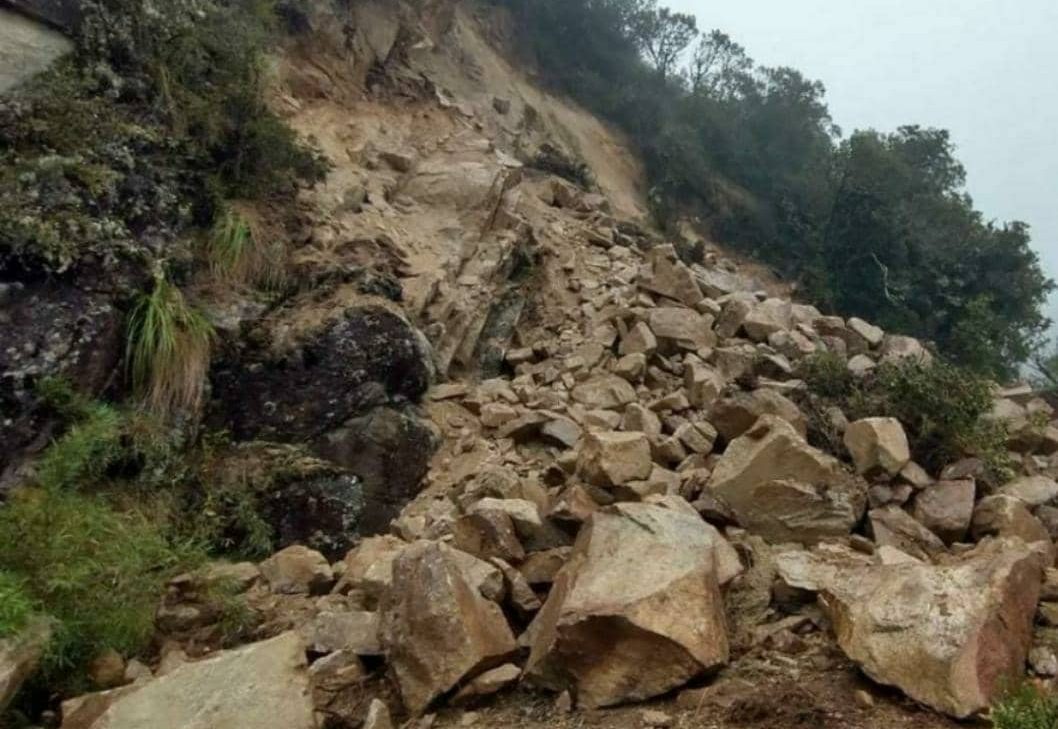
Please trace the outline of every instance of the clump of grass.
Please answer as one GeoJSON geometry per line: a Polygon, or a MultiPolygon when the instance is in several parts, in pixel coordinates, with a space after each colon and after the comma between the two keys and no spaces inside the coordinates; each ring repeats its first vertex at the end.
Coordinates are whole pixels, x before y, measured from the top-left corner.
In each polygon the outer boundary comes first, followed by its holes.
{"type": "Polygon", "coordinates": [[[124,456],[122,418],[116,410],[108,405],[96,403],[91,406],[89,411],[43,454],[37,465],[37,481],[43,488],[59,490],[71,490],[84,487],[100,480],[115,462],[124,456]]]}
{"type": "Polygon", "coordinates": [[[217,280],[225,284],[259,286],[269,289],[279,288],[284,281],[282,254],[278,247],[269,245],[259,240],[246,220],[229,209],[218,220],[208,240],[207,251],[212,273],[217,280]]]}
{"type": "Polygon", "coordinates": [[[1024,682],[1008,692],[991,708],[991,720],[995,729],[1055,729],[1058,725],[1058,695],[1045,691],[1028,682],[1024,682]]]}
{"type": "Polygon", "coordinates": [[[136,655],[146,647],[152,634],[155,608],[166,581],[175,574],[201,562],[203,554],[191,543],[172,543],[162,529],[140,512],[118,513],[101,498],[65,491],[40,489],[20,491],[0,512],[0,569],[20,580],[25,595],[56,621],[56,629],[44,663],[45,676],[64,681],[77,674],[84,665],[101,652],[110,648],[124,655],[136,655]]]}
{"type": "Polygon", "coordinates": [[[0,569],[0,639],[8,637],[17,633],[25,626],[34,611],[34,602],[26,593],[23,580],[16,575],[0,569]]]}
{"type": "Polygon", "coordinates": [[[128,325],[126,357],[134,388],[147,405],[156,412],[167,413],[179,410],[196,410],[201,406],[214,336],[213,326],[204,316],[189,305],[180,290],[161,275],[156,277],[153,292],[142,296],[133,309],[128,325]]]}

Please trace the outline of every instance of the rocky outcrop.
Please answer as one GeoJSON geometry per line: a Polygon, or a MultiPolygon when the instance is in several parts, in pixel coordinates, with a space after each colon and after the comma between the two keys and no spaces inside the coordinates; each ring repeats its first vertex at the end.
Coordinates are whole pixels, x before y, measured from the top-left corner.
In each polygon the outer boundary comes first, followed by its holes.
{"type": "Polygon", "coordinates": [[[599,707],[659,696],[726,663],[729,649],[720,587],[741,570],[737,558],[720,535],[695,515],[650,505],[623,504],[595,514],[584,524],[567,566],[559,574],[544,607],[531,630],[533,641],[526,672],[531,681],[559,691],[570,688],[580,706],[599,707]]]}

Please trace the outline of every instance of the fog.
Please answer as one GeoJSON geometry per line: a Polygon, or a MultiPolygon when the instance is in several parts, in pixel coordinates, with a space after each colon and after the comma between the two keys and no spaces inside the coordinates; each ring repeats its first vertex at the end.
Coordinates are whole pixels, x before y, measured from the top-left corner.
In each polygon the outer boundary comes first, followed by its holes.
{"type": "MultiPolygon", "coordinates": [[[[1034,244],[1050,277],[1058,279],[1058,41],[1058,3],[1053,0],[866,0],[744,0],[722,3],[702,0],[662,0],[673,9],[696,14],[700,30],[718,28],[735,38],[760,65],[790,65],[825,84],[831,114],[846,133],[858,128],[890,129],[912,123],[949,129],[968,174],[968,188],[978,208],[991,220],[1024,220],[1032,226],[1034,244]]],[[[1052,299],[1048,314],[1058,321],[1058,295],[1052,299]]]]}

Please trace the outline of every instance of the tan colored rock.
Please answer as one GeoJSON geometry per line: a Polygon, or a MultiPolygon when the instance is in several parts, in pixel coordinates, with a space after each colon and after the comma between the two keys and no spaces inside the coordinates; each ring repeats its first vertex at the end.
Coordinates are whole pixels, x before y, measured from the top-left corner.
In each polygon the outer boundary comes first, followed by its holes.
{"type": "Polygon", "coordinates": [[[688,306],[693,307],[704,298],[694,275],[689,268],[680,261],[672,245],[657,246],[650,251],[651,275],[640,283],[641,287],[688,306]]]}
{"type": "Polygon", "coordinates": [[[503,403],[487,403],[481,407],[480,417],[482,425],[488,428],[499,428],[503,426],[517,418],[519,414],[517,410],[509,404],[503,403]]]}
{"type": "Polygon", "coordinates": [[[923,704],[962,720],[986,710],[1009,677],[1022,675],[1030,645],[1041,576],[1039,557],[1016,540],[986,544],[951,565],[938,566],[910,563],[872,567],[848,573],[824,586],[820,598],[831,619],[839,646],[867,675],[882,684],[896,687],[923,704]]]}
{"type": "Polygon", "coordinates": [[[657,340],[647,323],[640,321],[622,338],[619,350],[620,355],[642,354],[648,357],[657,350],[657,340]]]}
{"type": "Polygon", "coordinates": [[[310,621],[300,626],[298,631],[309,649],[315,653],[326,654],[342,651],[347,651],[358,656],[377,656],[382,654],[379,636],[379,615],[373,612],[350,610],[323,610],[310,621]]]}
{"type": "Polygon", "coordinates": [[[392,583],[392,564],[401,551],[408,546],[406,542],[394,536],[384,535],[365,539],[359,545],[348,552],[344,559],[344,571],[336,588],[336,592],[347,592],[352,589],[360,591],[376,603],[392,583]]]}
{"type": "Polygon", "coordinates": [[[637,382],[642,380],[647,368],[647,357],[643,354],[630,354],[622,357],[614,363],[612,368],[613,374],[629,382],[637,382]]]}
{"type": "Polygon", "coordinates": [[[898,363],[902,361],[917,361],[930,362],[933,358],[930,352],[917,340],[911,337],[896,335],[886,335],[880,349],[881,361],[887,363],[898,363]]]}
{"type": "Polygon", "coordinates": [[[781,394],[768,388],[761,388],[750,392],[737,392],[716,401],[709,415],[709,420],[725,440],[731,441],[745,433],[764,415],[773,415],[783,419],[792,425],[797,432],[803,435],[807,432],[807,420],[796,404],[781,394]]]}
{"type": "Polygon", "coordinates": [[[325,557],[320,553],[300,545],[292,545],[271,556],[259,565],[261,575],[268,583],[273,592],[284,594],[322,594],[328,591],[334,582],[333,572],[325,557]]]}
{"type": "Polygon", "coordinates": [[[576,386],[572,392],[573,400],[589,409],[619,409],[636,400],[636,393],[628,381],[615,375],[599,375],[576,386]]]}
{"type": "Polygon", "coordinates": [[[388,706],[378,698],[372,700],[364,720],[363,729],[393,729],[394,726],[388,706]]]}
{"type": "Polygon", "coordinates": [[[162,676],[120,696],[89,727],[93,729],[215,729],[219,727],[253,727],[257,729],[316,729],[316,724],[305,657],[305,646],[295,633],[286,633],[273,639],[229,651],[223,651],[203,660],[184,664],[162,676]]]}
{"type": "Polygon", "coordinates": [[[35,620],[26,625],[20,632],[0,641],[0,713],[4,713],[10,703],[27,679],[35,673],[52,635],[51,625],[45,620],[35,620]]]}
{"type": "Polygon", "coordinates": [[[1058,500],[1058,482],[1045,476],[1037,475],[1018,478],[1004,485],[998,493],[1019,499],[1031,508],[1051,504],[1058,500]]]}
{"type": "Polygon", "coordinates": [[[580,438],[582,433],[581,427],[571,419],[563,416],[556,416],[541,426],[540,435],[568,448],[574,447],[580,438]]]}
{"type": "Polygon", "coordinates": [[[630,432],[641,432],[652,438],[657,438],[662,433],[662,425],[659,417],[650,409],[637,403],[633,403],[626,407],[622,419],[621,426],[622,430],[630,432]]]}
{"type": "Polygon", "coordinates": [[[707,365],[692,362],[685,365],[684,370],[684,389],[690,404],[697,408],[709,408],[716,401],[726,384],[721,374],[707,365]]]}
{"type": "Polygon", "coordinates": [[[716,336],[712,329],[713,320],[709,316],[700,314],[691,309],[675,307],[660,307],[651,310],[648,317],[648,323],[663,351],[687,350],[693,352],[716,344],[716,336]]]}
{"type": "Polygon", "coordinates": [[[581,530],[569,563],[560,573],[544,607],[534,623],[532,649],[525,673],[534,683],[558,691],[574,688],[578,703],[588,708],[648,699],[668,692],[727,662],[729,649],[720,584],[718,550],[724,549],[725,541],[701,519],[681,511],[643,504],[621,504],[593,515],[581,530]]]}
{"type": "Polygon", "coordinates": [[[1042,543],[1047,551],[1053,553],[1054,548],[1047,530],[1020,499],[1007,495],[994,495],[982,499],[975,508],[972,519],[971,531],[973,538],[979,540],[987,536],[1016,537],[1029,544],[1042,543]]]}
{"type": "Polygon", "coordinates": [[[507,514],[497,510],[481,510],[460,517],[452,526],[453,546],[482,560],[497,558],[510,562],[518,562],[524,559],[525,551],[516,533],[513,522],[507,514]]]}
{"type": "Polygon", "coordinates": [[[945,543],[950,544],[963,540],[968,533],[973,514],[977,487],[972,479],[954,481],[940,481],[919,492],[915,500],[912,512],[914,518],[941,538],[945,543]]]}
{"type": "MultiPolygon", "coordinates": [[[[473,579],[465,567],[472,558],[440,543],[420,541],[406,548],[395,560],[393,568],[393,589],[388,592],[383,604],[381,634],[388,660],[406,706],[414,714],[421,714],[437,699],[465,680],[502,662],[516,650],[515,639],[499,606],[483,597],[473,586],[473,579]]],[[[487,569],[497,572],[490,564],[487,569]]]]}
{"type": "Polygon", "coordinates": [[[811,543],[830,537],[847,536],[866,509],[866,485],[843,470],[837,460],[811,447],[789,423],[777,416],[765,415],[745,434],[731,443],[717,463],[708,485],[710,492],[730,507],[743,527],[774,543],[794,542],[811,543]]]}
{"type": "Polygon", "coordinates": [[[885,338],[885,334],[884,330],[856,317],[848,319],[847,324],[848,328],[864,339],[871,348],[879,347],[885,338]]]}
{"type": "Polygon", "coordinates": [[[868,515],[868,523],[876,545],[892,547],[927,562],[931,557],[945,553],[945,546],[941,538],[897,506],[888,506],[870,511],[868,515]]]}
{"type": "Polygon", "coordinates": [[[113,688],[122,685],[125,681],[125,659],[116,651],[112,649],[105,651],[96,657],[89,665],[88,672],[89,678],[94,686],[103,689],[113,688]]]}
{"type": "Polygon", "coordinates": [[[716,322],[715,327],[716,334],[722,339],[729,339],[735,337],[741,329],[746,318],[757,304],[756,298],[750,294],[736,294],[725,303],[722,311],[716,322]]]}
{"type": "Polygon", "coordinates": [[[765,342],[773,333],[784,330],[789,330],[792,326],[792,306],[789,301],[776,298],[770,298],[754,306],[743,321],[743,328],[750,339],[759,342],[765,342]]]}
{"type": "Polygon", "coordinates": [[[600,486],[611,487],[646,478],[650,475],[652,463],[650,445],[645,434],[636,432],[591,432],[585,435],[580,451],[578,462],[578,472],[587,482],[600,486]]]}
{"type": "Polygon", "coordinates": [[[481,674],[470,681],[453,697],[453,703],[459,705],[479,698],[496,694],[517,681],[521,674],[521,669],[515,664],[505,664],[497,668],[492,669],[481,674]]]}
{"type": "Polygon", "coordinates": [[[895,476],[909,463],[911,458],[908,440],[902,425],[894,418],[867,418],[850,424],[844,435],[844,443],[849,452],[858,471],[862,474],[895,476]]]}

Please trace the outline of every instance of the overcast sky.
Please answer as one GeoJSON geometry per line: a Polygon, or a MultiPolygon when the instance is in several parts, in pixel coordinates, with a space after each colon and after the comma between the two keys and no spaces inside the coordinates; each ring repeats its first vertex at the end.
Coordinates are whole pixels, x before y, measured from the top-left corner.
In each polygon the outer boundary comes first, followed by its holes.
{"type": "MultiPolygon", "coordinates": [[[[986,217],[998,220],[1021,219],[1032,225],[1034,244],[1050,277],[1058,279],[1058,0],[760,0],[661,0],[674,9],[696,14],[700,30],[719,28],[737,40],[759,64],[792,66],[826,85],[830,112],[846,134],[857,128],[891,129],[912,123],[949,129],[968,172],[968,190],[986,217]]],[[[1058,300],[1053,298],[1049,315],[1058,321],[1058,300]]]]}

